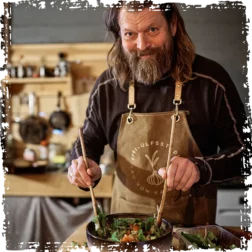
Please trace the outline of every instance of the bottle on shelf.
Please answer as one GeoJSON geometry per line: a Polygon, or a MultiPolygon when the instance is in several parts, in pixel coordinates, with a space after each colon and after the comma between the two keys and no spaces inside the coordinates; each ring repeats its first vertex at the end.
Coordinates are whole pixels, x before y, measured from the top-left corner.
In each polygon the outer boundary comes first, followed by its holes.
{"type": "Polygon", "coordinates": [[[41,59],[41,64],[39,68],[39,76],[42,77],[46,77],[46,73],[45,60],[43,56],[41,59]]]}
{"type": "Polygon", "coordinates": [[[58,54],[59,58],[59,63],[58,65],[59,69],[59,73],[60,77],[64,77],[67,76],[67,75],[69,71],[69,69],[68,62],[66,61],[66,57],[65,53],[61,52],[58,54]]]}
{"type": "Polygon", "coordinates": [[[27,65],[26,68],[26,77],[31,78],[33,75],[33,67],[29,65],[27,65]]]}
{"type": "Polygon", "coordinates": [[[23,55],[21,55],[20,58],[19,63],[17,69],[17,77],[20,78],[21,78],[25,77],[25,73],[23,63],[23,55]]]}
{"type": "Polygon", "coordinates": [[[56,65],[54,69],[54,77],[59,77],[60,75],[60,70],[58,65],[56,65]]]}
{"type": "Polygon", "coordinates": [[[12,66],[10,62],[9,61],[6,65],[6,70],[8,71],[8,75],[11,76],[11,68],[12,66]]]}

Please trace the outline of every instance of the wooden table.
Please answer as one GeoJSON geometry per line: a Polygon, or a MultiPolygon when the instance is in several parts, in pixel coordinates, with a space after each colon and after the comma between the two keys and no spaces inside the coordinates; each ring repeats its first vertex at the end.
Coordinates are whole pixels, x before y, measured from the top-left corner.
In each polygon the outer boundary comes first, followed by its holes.
{"type": "MultiPolygon", "coordinates": [[[[67,178],[67,173],[59,172],[46,172],[48,173],[34,174],[21,174],[17,175],[13,174],[5,174],[5,180],[4,184],[5,188],[4,196],[37,197],[47,197],[74,198],[78,201],[79,198],[90,198],[91,196],[89,191],[84,191],[77,187],[73,185],[71,185],[67,178]]],[[[113,178],[113,174],[104,174],[98,185],[94,189],[95,197],[101,199],[102,206],[106,212],[110,212],[110,202],[112,194],[113,178]]]]}
{"type": "MultiPolygon", "coordinates": [[[[86,229],[87,223],[82,223],[84,224],[80,225],[78,229],[65,240],[62,244],[58,251],[59,252],[66,252],[75,251],[75,248],[78,248],[78,247],[79,246],[73,246],[72,243],[73,241],[81,245],[79,248],[81,248],[81,251],[89,251],[84,247],[83,243],[87,241],[86,234],[86,229]]],[[[238,237],[245,236],[245,237],[249,234],[245,235],[247,234],[243,232],[240,227],[224,227],[224,228],[238,237]]],[[[179,250],[179,241],[173,235],[172,242],[172,246],[174,250],[179,250]]],[[[173,232],[174,232],[179,228],[175,226],[174,226],[173,228],[173,232]]]]}
{"type": "MultiPolygon", "coordinates": [[[[87,192],[82,190],[77,187],[70,184],[67,178],[67,174],[62,172],[47,172],[49,173],[33,174],[22,174],[18,175],[12,174],[5,174],[5,180],[4,184],[5,188],[4,196],[31,196],[54,197],[75,197],[90,198],[90,193],[88,190],[87,192]]],[[[94,190],[95,196],[98,198],[111,198],[113,181],[113,176],[104,174],[101,180],[94,190]]]]}

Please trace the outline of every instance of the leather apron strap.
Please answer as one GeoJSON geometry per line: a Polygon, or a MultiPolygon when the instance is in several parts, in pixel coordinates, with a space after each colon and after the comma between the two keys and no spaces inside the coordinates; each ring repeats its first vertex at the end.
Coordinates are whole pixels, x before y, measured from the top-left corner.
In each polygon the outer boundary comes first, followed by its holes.
{"type": "MultiPolygon", "coordinates": [[[[129,84],[128,97],[128,106],[127,106],[130,111],[129,110],[129,114],[127,118],[127,122],[128,124],[132,124],[134,122],[133,111],[136,107],[135,98],[135,85],[134,80],[131,80],[129,84]]],[[[178,121],[179,119],[179,112],[178,107],[182,102],[181,96],[182,92],[182,82],[178,81],[176,81],[175,86],[175,91],[174,96],[173,103],[175,106],[175,114],[177,118],[178,121]]]]}

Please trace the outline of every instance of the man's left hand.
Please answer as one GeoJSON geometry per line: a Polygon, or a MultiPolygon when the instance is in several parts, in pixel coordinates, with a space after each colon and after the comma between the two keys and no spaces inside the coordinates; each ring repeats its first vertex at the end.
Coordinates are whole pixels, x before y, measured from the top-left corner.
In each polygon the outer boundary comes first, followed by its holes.
{"type": "Polygon", "coordinates": [[[166,168],[160,168],[158,172],[158,173],[163,179],[167,179],[167,186],[169,192],[173,189],[179,190],[186,191],[191,188],[194,184],[198,182],[200,178],[200,173],[198,167],[192,162],[189,159],[177,156],[176,156],[171,159],[170,165],[167,172],[166,173],[166,168]]]}

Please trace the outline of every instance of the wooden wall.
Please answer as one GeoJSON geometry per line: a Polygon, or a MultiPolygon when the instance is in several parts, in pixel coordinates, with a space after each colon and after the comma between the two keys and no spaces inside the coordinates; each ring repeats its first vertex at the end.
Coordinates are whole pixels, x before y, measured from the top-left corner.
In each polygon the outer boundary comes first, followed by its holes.
{"type": "Polygon", "coordinates": [[[10,130],[14,137],[18,150],[18,155],[21,156],[25,146],[31,147],[37,151],[39,146],[28,144],[24,144],[18,132],[19,128],[19,124],[14,122],[15,118],[25,119],[28,115],[28,104],[20,104],[18,99],[31,91],[35,92],[37,99],[37,103],[35,107],[35,113],[42,115],[48,120],[52,112],[56,110],[57,96],[57,92],[61,91],[63,95],[61,105],[61,109],[65,110],[71,114],[72,123],[69,129],[62,135],[51,135],[49,141],[63,144],[66,149],[70,149],[78,134],[78,129],[83,123],[85,118],[85,114],[88,102],[90,90],[91,90],[97,77],[107,68],[106,58],[108,50],[112,47],[110,43],[87,43],[85,44],[50,44],[36,45],[32,44],[28,45],[13,45],[11,48],[11,64],[17,65],[22,54],[24,64],[31,65],[40,67],[42,57],[47,67],[54,67],[58,62],[58,53],[63,52],[67,54],[67,60],[71,62],[71,75],[66,78],[61,78],[54,79],[50,82],[44,82],[43,79],[36,78],[32,79],[17,79],[19,80],[10,79],[9,89],[10,93],[11,112],[9,116],[10,126],[10,130]]]}

